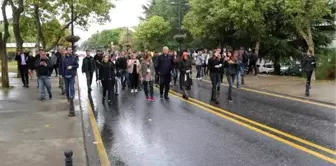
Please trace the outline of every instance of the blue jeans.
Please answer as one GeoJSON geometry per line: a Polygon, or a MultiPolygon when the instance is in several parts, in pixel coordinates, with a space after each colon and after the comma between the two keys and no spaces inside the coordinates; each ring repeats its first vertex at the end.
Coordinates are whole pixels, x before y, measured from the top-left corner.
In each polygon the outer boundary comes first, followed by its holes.
{"type": "Polygon", "coordinates": [[[229,85],[228,94],[228,99],[231,100],[232,100],[232,86],[233,86],[236,75],[234,74],[230,75],[227,75],[227,80],[229,85]]]}
{"type": "Polygon", "coordinates": [[[51,95],[51,88],[50,77],[48,76],[39,76],[38,79],[39,84],[40,96],[43,99],[45,99],[45,86],[49,95],[50,97],[51,95]]]}
{"type": "Polygon", "coordinates": [[[202,78],[203,76],[202,65],[196,65],[197,75],[196,73],[196,78],[202,78]]]}
{"type": "Polygon", "coordinates": [[[63,78],[64,80],[65,88],[67,99],[74,99],[75,91],[75,86],[74,88],[75,82],[75,76],[64,76],[63,78]]]}
{"type": "Polygon", "coordinates": [[[120,70],[120,75],[122,76],[120,76],[122,87],[125,88],[126,87],[126,83],[129,83],[129,74],[127,70],[125,69],[126,70],[122,70],[124,69],[120,70]]]}
{"type": "Polygon", "coordinates": [[[176,85],[177,80],[178,76],[178,71],[179,73],[178,68],[173,68],[172,72],[173,80],[174,85],[176,85]]]}

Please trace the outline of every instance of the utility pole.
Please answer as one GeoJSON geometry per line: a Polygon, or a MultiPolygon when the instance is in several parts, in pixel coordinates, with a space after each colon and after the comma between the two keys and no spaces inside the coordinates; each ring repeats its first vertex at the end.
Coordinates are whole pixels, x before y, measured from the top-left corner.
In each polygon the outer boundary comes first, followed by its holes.
{"type": "MultiPolygon", "coordinates": [[[[181,1],[183,0],[178,0],[178,3],[172,2],[171,5],[178,5],[178,32],[179,34],[177,35],[182,35],[182,6],[188,6],[188,4],[187,3],[183,3],[183,5],[181,1]]],[[[178,51],[181,56],[182,48],[182,40],[178,40],[178,45],[179,43],[178,50],[178,51]]]]}

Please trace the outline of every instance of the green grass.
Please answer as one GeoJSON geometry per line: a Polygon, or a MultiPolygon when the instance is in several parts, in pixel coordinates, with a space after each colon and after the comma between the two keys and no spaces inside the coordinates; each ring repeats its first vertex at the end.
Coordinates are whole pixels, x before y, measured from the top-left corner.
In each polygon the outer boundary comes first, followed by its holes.
{"type": "MultiPolygon", "coordinates": [[[[9,61],[11,62],[8,62],[8,72],[18,73],[17,72],[17,62],[13,61],[9,61]]],[[[0,65],[0,73],[1,71],[1,63],[0,65]]]]}

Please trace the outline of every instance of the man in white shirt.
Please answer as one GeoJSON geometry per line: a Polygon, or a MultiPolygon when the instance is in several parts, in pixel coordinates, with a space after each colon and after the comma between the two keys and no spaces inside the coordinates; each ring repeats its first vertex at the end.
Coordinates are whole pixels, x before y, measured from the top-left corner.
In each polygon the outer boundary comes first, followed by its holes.
{"type": "Polygon", "coordinates": [[[29,86],[28,68],[28,55],[24,53],[22,49],[21,48],[18,52],[18,53],[15,58],[15,59],[17,62],[18,68],[20,72],[23,85],[23,87],[24,87],[28,88],[29,86]]]}

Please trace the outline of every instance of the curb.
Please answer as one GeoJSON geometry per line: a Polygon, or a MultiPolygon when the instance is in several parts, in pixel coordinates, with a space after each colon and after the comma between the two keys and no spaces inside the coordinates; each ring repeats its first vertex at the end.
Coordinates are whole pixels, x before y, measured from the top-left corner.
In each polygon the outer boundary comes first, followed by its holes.
{"type": "Polygon", "coordinates": [[[336,108],[336,104],[334,103],[323,101],[318,100],[314,99],[310,99],[309,97],[304,97],[296,96],[288,94],[280,93],[268,90],[260,89],[248,86],[249,85],[244,85],[241,87],[248,89],[259,91],[265,92],[273,94],[285,96],[293,98],[297,98],[297,99],[309,101],[328,105],[333,106],[335,106],[336,108]]]}
{"type": "MultiPolygon", "coordinates": [[[[240,89],[246,91],[254,92],[252,91],[259,91],[259,93],[260,95],[261,94],[263,93],[261,92],[268,93],[270,94],[263,94],[266,95],[271,95],[269,96],[276,95],[285,97],[289,97],[294,99],[301,100],[302,102],[306,101],[307,102],[313,102],[317,104],[326,105],[328,107],[335,107],[332,109],[336,109],[336,104],[334,103],[329,102],[321,101],[314,99],[313,99],[302,97],[291,95],[275,92],[268,90],[260,89],[256,88],[246,85],[242,85],[240,89]]],[[[210,82],[210,80],[204,79],[205,81],[202,82],[210,82]]],[[[220,85],[228,86],[228,84],[223,83],[220,85]]],[[[234,86],[233,87],[234,89],[238,89],[234,86]]],[[[258,93],[256,92],[253,93],[258,93]]]]}
{"type": "Polygon", "coordinates": [[[78,74],[76,77],[76,85],[78,93],[79,106],[80,110],[81,122],[82,134],[83,140],[83,144],[85,152],[86,164],[86,166],[89,166],[89,157],[87,152],[87,148],[85,144],[86,140],[87,141],[85,136],[84,121],[83,116],[84,118],[83,113],[83,108],[81,102],[80,88],[79,83],[78,74]]]}

